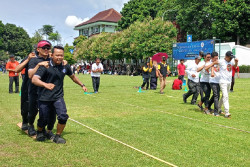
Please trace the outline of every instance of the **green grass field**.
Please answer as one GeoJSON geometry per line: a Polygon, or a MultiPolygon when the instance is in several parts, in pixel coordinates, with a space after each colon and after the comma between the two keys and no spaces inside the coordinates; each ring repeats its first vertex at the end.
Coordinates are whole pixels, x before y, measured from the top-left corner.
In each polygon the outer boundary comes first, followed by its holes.
{"type": "MultiPolygon", "coordinates": [[[[230,94],[230,111],[232,115],[232,119],[227,119],[223,117],[215,117],[211,115],[205,115],[195,106],[183,103],[182,98],[183,90],[179,91],[174,91],[170,89],[174,78],[167,78],[167,86],[163,95],[159,95],[159,88],[155,91],[147,91],[143,93],[138,93],[134,86],[139,86],[142,82],[142,77],[118,76],[107,76],[103,75],[101,78],[100,94],[85,95],[79,86],[75,85],[67,76],[64,83],[65,100],[70,118],[99,131],[120,141],[177,166],[238,166],[236,167],[250,166],[250,103],[249,99],[250,95],[250,79],[236,79],[235,92],[230,94]]],[[[0,74],[0,160],[0,166],[101,166],[105,167],[116,166],[168,166],[168,165],[145,155],[124,145],[109,139],[71,120],[68,120],[63,136],[68,142],[64,145],[58,145],[50,141],[42,142],[36,142],[19,129],[16,124],[21,121],[20,110],[20,98],[19,94],[8,94],[8,76],[0,74]]],[[[79,75],[79,77],[88,88],[91,93],[93,90],[90,75],[79,75]]]]}

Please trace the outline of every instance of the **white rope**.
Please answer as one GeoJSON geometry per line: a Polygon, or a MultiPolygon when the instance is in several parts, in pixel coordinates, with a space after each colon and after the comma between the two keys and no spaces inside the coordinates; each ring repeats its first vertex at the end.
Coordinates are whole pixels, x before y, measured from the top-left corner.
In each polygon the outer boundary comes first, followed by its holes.
{"type": "Polygon", "coordinates": [[[166,164],[173,167],[177,167],[177,166],[171,163],[161,159],[150,154],[136,148],[123,142],[116,139],[107,135],[96,130],[92,128],[77,121],[71,118],[68,119],[83,126],[103,136],[114,141],[126,146],[143,154],[154,159],[166,164]]]}

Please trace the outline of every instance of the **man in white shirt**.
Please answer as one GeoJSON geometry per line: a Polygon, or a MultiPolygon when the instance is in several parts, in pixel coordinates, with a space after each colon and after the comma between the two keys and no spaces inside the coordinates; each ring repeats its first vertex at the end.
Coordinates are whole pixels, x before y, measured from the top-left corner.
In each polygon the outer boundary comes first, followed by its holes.
{"type": "Polygon", "coordinates": [[[194,62],[189,63],[186,69],[186,73],[188,74],[188,83],[189,91],[185,94],[183,94],[183,100],[185,104],[187,99],[187,98],[192,95],[193,95],[191,102],[192,105],[195,105],[196,103],[196,101],[200,91],[199,78],[199,72],[197,72],[198,65],[200,61],[201,57],[200,56],[196,56],[194,62]]]}
{"type": "Polygon", "coordinates": [[[200,81],[200,87],[203,93],[204,91],[205,95],[206,96],[201,96],[201,100],[197,105],[202,111],[203,109],[202,105],[203,103],[205,104],[205,108],[204,111],[207,115],[208,107],[208,103],[211,91],[211,88],[209,82],[210,71],[209,70],[205,70],[205,68],[210,62],[211,58],[211,54],[209,53],[207,53],[205,57],[205,60],[200,62],[198,65],[197,73],[198,72],[202,73],[201,74],[200,81]]]}
{"type": "Polygon", "coordinates": [[[231,51],[227,51],[229,52],[226,52],[225,59],[219,61],[220,73],[220,88],[222,92],[222,98],[220,99],[219,106],[219,111],[221,111],[221,107],[223,103],[224,106],[225,112],[225,117],[230,117],[231,115],[229,112],[229,99],[228,94],[230,90],[232,77],[232,66],[233,66],[237,67],[238,63],[238,58],[237,60],[231,51]],[[234,58],[234,62],[230,61],[234,58]]]}
{"type": "Polygon", "coordinates": [[[91,73],[93,88],[94,89],[94,93],[98,93],[100,82],[100,76],[103,71],[103,66],[100,62],[100,58],[96,58],[96,63],[92,64],[91,73]]]}
{"type": "Polygon", "coordinates": [[[206,65],[205,70],[209,70],[211,73],[210,77],[209,78],[209,82],[210,86],[213,91],[213,95],[210,99],[208,103],[208,109],[207,111],[203,111],[207,114],[209,114],[210,113],[212,104],[214,103],[214,116],[219,116],[218,110],[219,112],[218,106],[220,94],[220,88],[219,84],[220,78],[220,69],[218,65],[218,54],[217,52],[213,52],[211,56],[212,56],[212,61],[206,65]]]}

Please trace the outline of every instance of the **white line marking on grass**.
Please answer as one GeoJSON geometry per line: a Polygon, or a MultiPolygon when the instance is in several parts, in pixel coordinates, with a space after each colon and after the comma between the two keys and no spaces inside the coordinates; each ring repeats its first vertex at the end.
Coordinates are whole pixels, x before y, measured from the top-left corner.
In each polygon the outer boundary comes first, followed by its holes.
{"type": "MultiPolygon", "coordinates": [[[[232,127],[228,126],[215,123],[204,121],[198,119],[185,116],[180,115],[165,111],[159,111],[158,109],[158,112],[165,113],[170,115],[174,115],[175,116],[184,118],[196,121],[205,123],[206,124],[214,125],[225,128],[230,129],[236,130],[241,132],[250,133],[250,131],[248,131],[232,127]]],[[[128,105],[134,107],[145,109],[147,109],[147,110],[149,109],[141,106],[139,106],[135,105],[122,102],[117,101],[113,101],[121,104],[128,105]]],[[[111,99],[110,101],[112,101],[111,99]]]]}
{"type": "Polygon", "coordinates": [[[103,136],[114,141],[126,146],[143,154],[154,159],[166,164],[170,166],[177,167],[177,166],[169,162],[163,160],[150,154],[136,148],[116,139],[100,132],[92,128],[77,121],[71,118],[68,119],[83,126],[103,136]]]}

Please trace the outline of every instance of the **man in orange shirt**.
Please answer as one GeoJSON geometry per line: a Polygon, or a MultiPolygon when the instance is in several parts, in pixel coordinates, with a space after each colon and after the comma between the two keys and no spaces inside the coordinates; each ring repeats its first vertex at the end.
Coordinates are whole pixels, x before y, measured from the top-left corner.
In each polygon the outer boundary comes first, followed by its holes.
{"type": "Polygon", "coordinates": [[[15,59],[14,55],[10,55],[10,60],[6,65],[6,70],[9,71],[9,93],[13,93],[13,80],[15,83],[15,93],[19,93],[19,73],[16,73],[15,70],[16,66],[20,64],[15,60],[15,59]]]}

